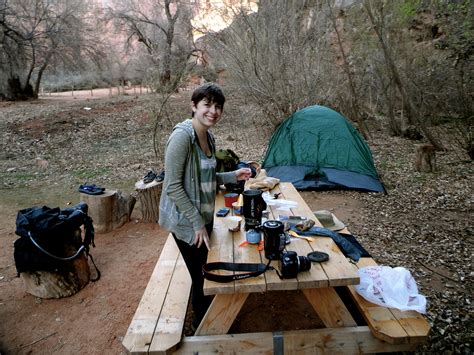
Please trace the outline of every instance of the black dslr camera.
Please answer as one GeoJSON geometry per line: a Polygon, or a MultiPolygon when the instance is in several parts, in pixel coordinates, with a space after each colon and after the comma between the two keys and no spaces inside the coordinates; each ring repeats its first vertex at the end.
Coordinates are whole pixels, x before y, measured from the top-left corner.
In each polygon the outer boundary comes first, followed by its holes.
{"type": "Polygon", "coordinates": [[[263,223],[265,257],[270,260],[279,260],[279,267],[283,278],[295,278],[300,271],[308,271],[311,267],[311,262],[306,256],[298,256],[296,252],[292,251],[283,252],[286,241],[286,236],[284,232],[284,226],[282,222],[274,220],[270,220],[263,223]]]}
{"type": "Polygon", "coordinates": [[[292,251],[287,251],[282,254],[279,263],[279,267],[283,278],[295,278],[298,272],[310,270],[311,266],[311,262],[307,257],[303,256],[298,256],[296,252],[292,251]]]}

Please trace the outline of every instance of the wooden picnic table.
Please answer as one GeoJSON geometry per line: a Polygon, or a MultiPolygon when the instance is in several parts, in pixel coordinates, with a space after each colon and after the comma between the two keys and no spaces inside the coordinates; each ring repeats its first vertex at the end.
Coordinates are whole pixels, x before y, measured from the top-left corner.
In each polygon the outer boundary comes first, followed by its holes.
{"type": "MultiPolygon", "coordinates": [[[[301,272],[293,279],[281,279],[275,271],[268,271],[260,276],[227,283],[219,283],[206,280],[204,287],[205,294],[215,295],[214,300],[206,316],[197,331],[195,335],[209,335],[224,334],[228,331],[249,294],[255,292],[294,290],[302,290],[308,300],[324,323],[328,327],[356,325],[344,310],[344,306],[337,295],[333,287],[355,285],[359,283],[357,267],[346,258],[331,238],[321,237],[312,242],[297,238],[292,238],[291,243],[286,246],[286,250],[296,251],[299,256],[305,256],[313,250],[325,251],[329,256],[329,261],[322,263],[313,263],[309,271],[301,272]]],[[[214,233],[211,239],[211,250],[208,257],[208,262],[268,263],[263,250],[259,251],[256,245],[241,245],[247,240],[243,220],[241,230],[234,232],[229,232],[225,226],[222,218],[215,218],[214,233]]],[[[280,193],[279,198],[296,202],[298,207],[290,209],[292,214],[306,217],[315,220],[317,225],[321,225],[295,188],[289,183],[281,183],[271,193],[280,193]]],[[[279,219],[278,206],[268,206],[269,219],[279,219]]],[[[224,203],[220,196],[216,203],[218,208],[224,203]]],[[[278,261],[273,260],[271,265],[278,269],[278,261]]]]}
{"type": "MultiPolygon", "coordinates": [[[[372,304],[358,295],[353,287],[359,283],[358,267],[376,264],[371,258],[362,258],[357,265],[350,262],[330,237],[316,237],[311,241],[294,237],[285,249],[295,251],[301,257],[314,250],[326,252],[330,259],[322,263],[312,263],[310,271],[299,272],[295,279],[280,279],[276,272],[270,270],[257,277],[225,283],[219,283],[206,280],[204,286],[205,295],[215,295],[212,303],[194,336],[181,336],[190,286],[190,281],[174,241],[170,235],[124,340],[124,346],[132,353],[269,353],[279,354],[288,353],[369,353],[413,350],[420,343],[426,341],[430,328],[425,318],[414,311],[404,312],[372,304]],[[321,329],[282,331],[276,328],[272,331],[237,334],[227,334],[250,293],[271,291],[282,292],[287,290],[301,290],[326,327],[321,329]],[[345,294],[351,301],[341,298],[345,294]],[[361,317],[353,317],[356,311],[361,317]],[[362,317],[366,323],[360,325],[362,317]]],[[[241,246],[245,239],[244,219],[240,231],[230,233],[222,218],[216,218],[207,262],[268,263],[263,251],[253,245],[241,246]]],[[[317,226],[321,225],[301,196],[291,183],[280,183],[271,193],[280,193],[279,198],[297,202],[297,207],[291,208],[291,214],[313,219],[317,226]]],[[[277,219],[280,213],[275,206],[268,206],[269,219],[277,219]]],[[[219,193],[216,202],[216,210],[224,205],[223,193],[219,193]]],[[[272,261],[271,265],[278,269],[278,261],[272,261]]]]}

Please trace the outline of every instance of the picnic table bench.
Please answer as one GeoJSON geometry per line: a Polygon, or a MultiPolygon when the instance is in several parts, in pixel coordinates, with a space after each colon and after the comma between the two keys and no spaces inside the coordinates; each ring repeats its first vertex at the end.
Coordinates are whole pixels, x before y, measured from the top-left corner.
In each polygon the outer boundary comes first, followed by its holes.
{"type": "Polygon", "coordinates": [[[164,246],[133,318],[122,343],[131,354],[156,353],[166,353],[181,341],[191,287],[191,279],[185,264],[174,239],[170,233],[164,246]]]}
{"type": "MultiPolygon", "coordinates": [[[[329,261],[319,264],[313,263],[309,271],[299,273],[295,279],[280,279],[275,272],[269,271],[257,277],[226,283],[219,283],[206,280],[204,290],[206,294],[215,295],[211,305],[194,336],[182,336],[192,281],[173,238],[170,234],[123,341],[124,347],[131,353],[250,353],[260,352],[267,353],[318,353],[322,352],[367,353],[405,351],[413,350],[428,337],[430,326],[424,317],[415,311],[402,312],[398,310],[372,304],[361,297],[353,287],[359,283],[357,268],[376,264],[372,258],[363,258],[355,265],[348,261],[331,238],[317,237],[312,242],[294,237],[286,249],[295,251],[302,256],[313,250],[324,251],[330,255],[329,261]],[[237,334],[227,334],[230,328],[250,293],[286,290],[301,290],[326,327],[321,329],[265,332],[237,334]]],[[[254,248],[243,248],[239,245],[245,240],[244,228],[236,232],[229,232],[220,218],[216,218],[208,261],[267,263],[264,253],[254,248]]],[[[320,225],[312,212],[295,188],[290,183],[280,183],[272,192],[281,193],[281,197],[298,203],[298,207],[290,209],[293,214],[310,218],[320,225]]],[[[224,205],[223,194],[219,193],[216,202],[216,209],[224,205]]],[[[276,209],[270,206],[270,218],[278,218],[276,209]]],[[[272,260],[272,265],[277,267],[277,262],[272,260]]]]}

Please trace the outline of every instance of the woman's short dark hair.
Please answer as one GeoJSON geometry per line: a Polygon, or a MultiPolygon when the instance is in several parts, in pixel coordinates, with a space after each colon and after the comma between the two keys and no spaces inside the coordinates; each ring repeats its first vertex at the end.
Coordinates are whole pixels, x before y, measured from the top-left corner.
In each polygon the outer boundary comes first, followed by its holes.
{"type": "Polygon", "coordinates": [[[215,103],[223,107],[225,102],[225,97],[221,87],[214,83],[205,83],[194,90],[191,99],[196,106],[201,100],[206,99],[210,103],[215,103]]]}

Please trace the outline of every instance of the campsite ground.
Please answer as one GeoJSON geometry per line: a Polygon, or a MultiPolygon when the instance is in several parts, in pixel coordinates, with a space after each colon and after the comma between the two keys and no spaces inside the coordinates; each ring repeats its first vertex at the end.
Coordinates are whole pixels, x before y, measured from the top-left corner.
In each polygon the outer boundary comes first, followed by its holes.
{"type": "MultiPolygon", "coordinates": [[[[124,353],[121,342],[140,299],[167,235],[156,225],[141,222],[139,206],[133,212],[131,222],[109,234],[96,234],[96,247],[92,252],[103,277],[69,298],[50,300],[36,298],[26,293],[16,273],[13,257],[15,218],[17,210],[35,205],[65,206],[79,202],[78,186],[86,181],[126,192],[133,192],[134,182],[142,178],[150,168],[159,168],[154,161],[152,144],[153,116],[150,110],[156,103],[151,95],[104,98],[95,95],[93,100],[89,98],[46,99],[30,102],[0,104],[0,174],[2,183],[0,210],[0,354],[113,354],[124,353]]],[[[377,167],[388,190],[388,195],[347,191],[303,192],[304,198],[313,209],[330,209],[345,223],[380,264],[406,267],[413,273],[421,293],[428,297],[428,317],[433,327],[429,343],[420,350],[432,353],[469,353],[472,346],[472,176],[472,164],[456,142],[453,127],[447,124],[437,127],[437,132],[444,137],[449,150],[437,154],[438,170],[434,173],[415,173],[413,167],[415,142],[389,136],[372,121],[373,136],[369,144],[373,152],[377,167]]],[[[316,316],[303,310],[304,296],[289,292],[285,300],[255,294],[247,303],[231,331],[251,331],[254,327],[278,323],[282,329],[298,329],[320,325],[316,316]],[[266,307],[265,317],[254,317],[253,309],[266,307]],[[287,303],[291,302],[291,312],[286,312],[287,303]]],[[[242,159],[261,159],[270,134],[264,122],[257,122],[230,97],[225,117],[215,132],[219,146],[233,149],[242,159]]],[[[181,120],[188,109],[189,91],[172,97],[172,105],[177,113],[162,121],[159,129],[165,137],[172,123],[181,120]]]]}

